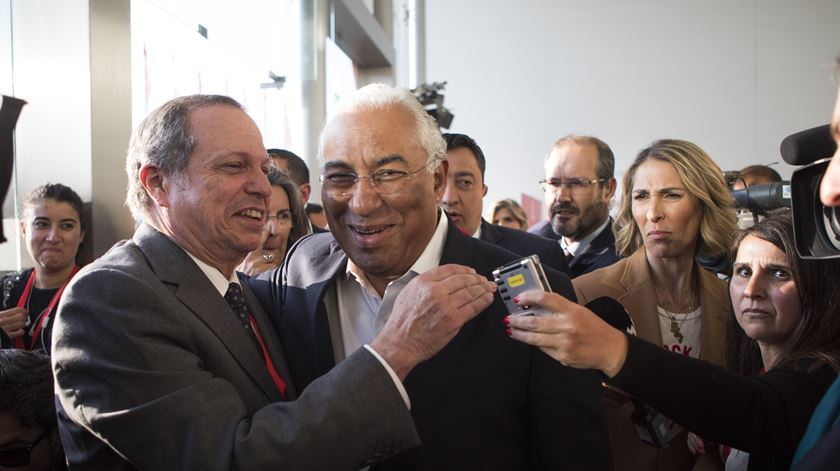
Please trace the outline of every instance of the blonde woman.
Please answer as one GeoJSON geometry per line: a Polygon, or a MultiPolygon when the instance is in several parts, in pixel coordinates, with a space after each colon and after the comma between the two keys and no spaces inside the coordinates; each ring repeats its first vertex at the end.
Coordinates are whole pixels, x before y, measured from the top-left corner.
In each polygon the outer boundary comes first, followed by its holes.
{"type": "MultiPolygon", "coordinates": [[[[632,319],[638,336],[677,354],[703,359],[718,365],[724,365],[725,325],[731,309],[726,283],[702,268],[694,259],[727,252],[736,233],[736,218],[732,200],[720,169],[700,147],[685,140],[659,140],[639,153],[623,178],[623,195],[615,226],[617,254],[623,259],[613,265],[573,279],[579,303],[584,304],[603,295],[613,298],[623,305],[632,319]]],[[[660,450],[642,443],[630,419],[633,405],[617,396],[608,395],[603,404],[616,470],[653,470],[690,469],[696,459],[686,446],[686,432],[673,423],[672,432],[676,434],[667,448],[660,450]]]]}
{"type": "Polygon", "coordinates": [[[493,224],[520,230],[527,231],[528,227],[527,218],[523,209],[514,199],[504,199],[496,202],[492,207],[491,220],[493,224]]]}

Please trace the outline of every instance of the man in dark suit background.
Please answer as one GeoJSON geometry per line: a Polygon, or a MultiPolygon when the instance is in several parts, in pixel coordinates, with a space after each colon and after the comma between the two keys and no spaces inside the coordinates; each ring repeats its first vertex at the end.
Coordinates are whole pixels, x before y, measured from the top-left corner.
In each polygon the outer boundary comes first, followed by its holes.
{"type": "Polygon", "coordinates": [[[80,272],[65,290],[54,330],[53,359],[61,437],[71,469],[357,469],[419,444],[401,381],[416,364],[432,356],[454,336],[460,326],[490,303],[493,286],[464,267],[442,267],[415,278],[395,301],[394,313],[379,335],[300,395],[292,384],[281,345],[267,315],[233,270],[261,241],[271,190],[267,177],[269,163],[259,130],[237,102],[225,96],[196,95],[174,99],[150,114],[132,135],[126,165],[129,177],[127,204],[141,224],[132,240],[122,242],[80,272]]]}
{"type": "Polygon", "coordinates": [[[542,264],[568,274],[568,267],[562,249],[555,241],[521,231],[491,224],[482,217],[483,200],[488,188],[484,181],[486,160],[483,152],[474,139],[464,134],[447,133],[443,135],[447,145],[446,157],[448,168],[445,190],[440,200],[440,205],[447,213],[454,224],[464,233],[501,247],[514,253],[524,256],[534,254],[538,255],[542,264]]]}
{"type": "MultiPolygon", "coordinates": [[[[263,302],[274,309],[294,381],[301,387],[340,367],[392,317],[391,303],[407,282],[444,262],[471,266],[479,274],[489,277],[493,269],[517,256],[458,231],[436,205],[446,182],[445,144],[435,123],[409,91],[384,85],[369,85],[344,100],[321,134],[319,157],[322,161],[322,197],[332,234],[316,234],[298,242],[287,255],[286,266],[254,280],[255,291],[263,302]]],[[[535,348],[523,348],[508,338],[502,319],[508,314],[499,297],[462,330],[444,350],[406,376],[405,384],[422,445],[377,465],[376,469],[499,469],[608,469],[611,461],[598,408],[600,380],[589,371],[576,372],[555,363],[535,348]]],[[[574,299],[567,275],[546,269],[554,290],[574,299]]]]}
{"type": "Polygon", "coordinates": [[[568,135],[556,141],[544,161],[545,179],[540,181],[544,193],[548,219],[532,227],[529,232],[558,240],[566,256],[572,278],[612,264],[618,260],[614,246],[615,242],[612,230],[612,219],[609,215],[609,205],[615,193],[616,183],[614,176],[614,156],[608,145],[596,137],[575,135],[568,135]]]}

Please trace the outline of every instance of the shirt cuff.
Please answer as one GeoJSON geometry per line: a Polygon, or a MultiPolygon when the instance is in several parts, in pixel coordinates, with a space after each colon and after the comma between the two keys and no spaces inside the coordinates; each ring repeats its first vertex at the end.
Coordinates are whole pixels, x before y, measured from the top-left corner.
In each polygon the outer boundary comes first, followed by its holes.
{"type": "Polygon", "coordinates": [[[410,410],[411,406],[408,394],[399,378],[387,362],[369,345],[365,343],[364,348],[370,352],[382,365],[390,376],[399,392],[407,408],[410,410]]]}

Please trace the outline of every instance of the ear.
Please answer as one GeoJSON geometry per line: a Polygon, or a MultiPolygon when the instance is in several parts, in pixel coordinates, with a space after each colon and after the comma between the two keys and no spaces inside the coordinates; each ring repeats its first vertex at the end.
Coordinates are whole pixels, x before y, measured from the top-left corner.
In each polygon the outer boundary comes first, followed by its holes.
{"type": "Polygon", "coordinates": [[[168,182],[158,167],[154,166],[150,164],[146,164],[141,167],[139,175],[140,182],[148,195],[159,207],[168,207],[168,182]]]}
{"type": "Polygon", "coordinates": [[[308,182],[304,184],[299,186],[299,190],[301,195],[302,203],[304,206],[307,202],[308,203],[311,191],[311,186],[308,182]]]}
{"type": "Polygon", "coordinates": [[[615,194],[617,186],[617,182],[615,178],[611,177],[605,184],[606,193],[605,196],[605,202],[612,200],[615,194]]]}
{"type": "Polygon", "coordinates": [[[436,201],[440,201],[445,191],[446,185],[446,178],[448,171],[448,161],[442,160],[434,172],[434,189],[436,201]]]}
{"type": "Polygon", "coordinates": [[[488,189],[488,186],[484,184],[482,184],[483,189],[482,193],[482,197],[485,197],[487,193],[488,189]]]}
{"type": "Polygon", "coordinates": [[[26,217],[23,217],[20,221],[20,227],[21,233],[24,239],[25,239],[27,231],[26,221],[26,217]]]}

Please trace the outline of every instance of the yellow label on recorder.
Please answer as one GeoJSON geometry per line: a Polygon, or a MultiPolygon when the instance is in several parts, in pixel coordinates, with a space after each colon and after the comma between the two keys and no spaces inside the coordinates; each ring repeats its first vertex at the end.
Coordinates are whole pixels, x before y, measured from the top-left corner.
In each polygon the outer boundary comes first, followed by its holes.
{"type": "Polygon", "coordinates": [[[511,288],[515,288],[517,287],[525,284],[525,278],[522,274],[518,274],[508,278],[508,283],[511,288]]]}

